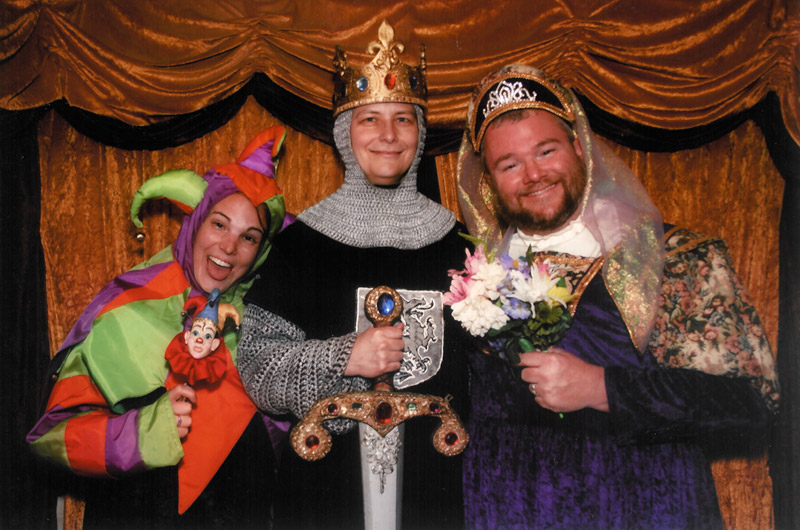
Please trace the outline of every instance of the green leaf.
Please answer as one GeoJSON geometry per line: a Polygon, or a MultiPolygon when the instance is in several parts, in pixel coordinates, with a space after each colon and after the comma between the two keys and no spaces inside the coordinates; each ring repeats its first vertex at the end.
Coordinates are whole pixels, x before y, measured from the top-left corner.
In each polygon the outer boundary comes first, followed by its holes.
{"type": "Polygon", "coordinates": [[[465,239],[470,242],[475,246],[485,246],[487,242],[487,238],[480,238],[463,232],[459,232],[459,236],[463,237],[465,239]]]}
{"type": "Polygon", "coordinates": [[[505,325],[500,328],[494,329],[495,328],[490,329],[487,333],[488,336],[495,336],[507,333],[519,328],[523,327],[526,323],[524,321],[511,319],[505,325]]]}
{"type": "Polygon", "coordinates": [[[529,265],[532,266],[536,258],[536,257],[533,251],[532,246],[529,245],[526,251],[525,258],[529,265]]]}
{"type": "Polygon", "coordinates": [[[459,236],[463,237],[465,239],[470,242],[476,247],[481,246],[484,250],[487,259],[490,263],[493,262],[494,256],[496,249],[489,250],[487,246],[488,244],[488,239],[484,237],[484,238],[477,237],[466,233],[459,232],[459,236]]]}
{"type": "Polygon", "coordinates": [[[509,340],[506,344],[506,349],[504,352],[508,361],[510,365],[515,367],[519,365],[520,361],[519,352],[520,354],[520,348],[519,341],[509,340]]]}

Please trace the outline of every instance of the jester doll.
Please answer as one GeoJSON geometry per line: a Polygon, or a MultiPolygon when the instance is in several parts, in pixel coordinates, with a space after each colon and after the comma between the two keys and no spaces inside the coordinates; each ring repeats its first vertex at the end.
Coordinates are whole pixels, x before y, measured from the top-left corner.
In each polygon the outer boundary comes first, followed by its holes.
{"type": "Polygon", "coordinates": [[[85,500],[84,528],[135,528],[245,526],[264,523],[269,518],[275,463],[272,445],[281,425],[259,414],[242,387],[237,368],[238,326],[221,321],[219,339],[225,345],[204,360],[214,359],[216,379],[192,386],[185,370],[173,370],[165,353],[173,339],[183,340],[193,320],[183,318],[192,298],[213,296],[215,303],[230,305],[241,315],[243,300],[284,221],[284,198],[274,179],[275,159],[286,134],[282,127],[273,127],[258,134],[235,162],[212,168],[201,177],[190,170],[174,170],[150,179],[134,194],[130,219],[140,228],[139,210],[149,198],[166,197],[187,214],[175,242],[145,262],[109,282],[86,308],[54,357],[55,379],[44,413],[26,438],[35,454],[84,478],[71,480],[71,494],[85,500]],[[258,501],[249,497],[258,491],[258,501]]]}
{"type": "MultiPolygon", "coordinates": [[[[226,373],[228,352],[221,334],[227,319],[233,319],[236,326],[240,325],[240,316],[237,310],[230,304],[219,303],[220,289],[214,288],[208,298],[194,297],[189,299],[183,312],[191,321],[189,329],[176,335],[168,346],[165,356],[169,363],[172,372],[171,376],[180,383],[194,386],[199,385],[216,385],[226,373]]],[[[179,416],[175,421],[180,427],[184,420],[179,416]]]]}

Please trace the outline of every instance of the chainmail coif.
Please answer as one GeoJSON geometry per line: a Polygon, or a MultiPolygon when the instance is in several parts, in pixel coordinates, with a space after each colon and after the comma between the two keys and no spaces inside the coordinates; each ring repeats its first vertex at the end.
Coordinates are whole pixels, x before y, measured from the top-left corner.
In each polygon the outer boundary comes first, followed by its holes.
{"type": "Polygon", "coordinates": [[[426,133],[422,109],[414,104],[419,131],[417,151],[408,172],[396,188],[382,188],[372,185],[357,162],[351,143],[350,130],[353,114],[353,109],[344,112],[337,117],[334,126],[334,139],[345,167],[345,179],[341,187],[330,196],[300,213],[298,219],[319,232],[341,243],[359,248],[390,247],[402,249],[418,249],[438,241],[448,233],[455,223],[455,214],[417,191],[417,171],[423,152],[426,133]]]}

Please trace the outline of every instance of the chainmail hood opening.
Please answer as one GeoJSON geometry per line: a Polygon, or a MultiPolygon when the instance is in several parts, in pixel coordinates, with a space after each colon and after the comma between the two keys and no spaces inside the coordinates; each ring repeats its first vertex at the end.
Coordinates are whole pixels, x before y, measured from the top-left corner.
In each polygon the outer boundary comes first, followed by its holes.
{"type": "Polygon", "coordinates": [[[426,134],[423,110],[414,104],[419,131],[417,149],[409,170],[396,188],[383,188],[372,185],[357,162],[351,143],[350,130],[354,109],[343,112],[336,118],[334,126],[334,139],[345,167],[345,181],[336,192],[301,213],[297,218],[312,228],[341,243],[359,248],[392,247],[403,249],[417,249],[438,241],[448,233],[455,224],[455,214],[417,191],[417,172],[422,156],[426,134]]]}

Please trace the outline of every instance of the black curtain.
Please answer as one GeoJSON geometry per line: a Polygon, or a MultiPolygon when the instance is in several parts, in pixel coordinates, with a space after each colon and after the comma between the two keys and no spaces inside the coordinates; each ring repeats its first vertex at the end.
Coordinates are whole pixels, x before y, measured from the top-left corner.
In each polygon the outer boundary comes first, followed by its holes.
{"type": "Polygon", "coordinates": [[[3,348],[2,363],[4,368],[0,383],[3,411],[0,421],[1,451],[0,528],[54,528],[55,501],[48,487],[58,473],[31,457],[25,442],[25,435],[37,419],[44,376],[48,361],[48,329],[46,305],[44,259],[39,235],[40,187],[37,134],[37,124],[43,112],[38,110],[17,112],[0,111],[0,235],[2,246],[2,319],[7,331],[4,335],[11,341],[3,348]]]}
{"type": "Polygon", "coordinates": [[[776,427],[771,434],[770,470],[773,481],[776,530],[788,530],[800,527],[800,460],[797,455],[800,451],[800,367],[798,363],[798,348],[800,344],[800,282],[794,272],[800,271],[800,147],[793,141],[784,125],[777,96],[771,92],[763,103],[751,110],[752,117],[762,130],[772,159],[785,182],[779,237],[780,254],[779,259],[779,323],[777,353],[777,365],[781,389],[780,411],[776,427]]]}
{"type": "MultiPolygon", "coordinates": [[[[39,234],[40,184],[36,125],[46,108],[18,112],[0,111],[0,183],[2,255],[4,319],[12,331],[10,347],[5,351],[5,376],[0,378],[5,411],[2,418],[2,481],[0,519],[1,528],[55,528],[53,501],[69,478],[32,458],[23,439],[39,415],[41,390],[48,362],[47,323],[44,266],[39,234]]],[[[617,143],[637,150],[667,152],[695,148],[726,135],[748,118],[754,120],[763,131],[773,159],[786,183],[780,230],[780,309],[778,365],[783,397],[777,425],[772,434],[771,469],[774,485],[776,528],[782,530],[800,526],[795,500],[800,497],[800,464],[794,456],[795,448],[800,446],[800,426],[795,409],[798,405],[797,384],[800,374],[793,346],[800,344],[800,283],[790,274],[800,266],[800,226],[797,217],[800,212],[800,150],[783,126],[778,98],[772,93],[749,111],[700,127],[678,131],[645,127],[616,117],[600,109],[585,97],[579,96],[595,131],[617,143]]],[[[257,74],[240,92],[209,107],[148,126],[138,127],[74,108],[61,101],[52,105],[77,131],[101,143],[129,150],[156,150],[185,144],[218,128],[236,114],[249,94],[283,123],[318,140],[331,144],[332,117],[329,110],[311,104],[277,86],[263,74],[257,74]]],[[[421,168],[420,189],[429,196],[439,200],[432,156],[457,150],[462,130],[429,128],[426,152],[429,156],[421,168]]]]}

